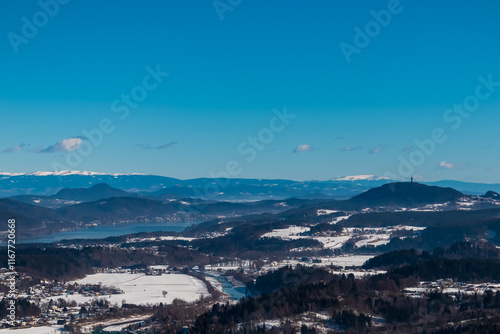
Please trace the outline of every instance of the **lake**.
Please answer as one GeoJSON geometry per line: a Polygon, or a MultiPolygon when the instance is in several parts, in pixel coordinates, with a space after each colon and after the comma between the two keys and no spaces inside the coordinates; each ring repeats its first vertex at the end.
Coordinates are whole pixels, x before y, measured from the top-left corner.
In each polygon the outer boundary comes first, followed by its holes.
{"type": "Polygon", "coordinates": [[[168,223],[133,223],[110,225],[101,225],[93,227],[79,229],[74,231],[67,231],[44,235],[34,238],[23,240],[18,240],[18,243],[48,243],[57,242],[66,239],[98,239],[135,233],[144,232],[154,232],[158,231],[179,232],[196,223],[191,222],[187,223],[168,223]]]}

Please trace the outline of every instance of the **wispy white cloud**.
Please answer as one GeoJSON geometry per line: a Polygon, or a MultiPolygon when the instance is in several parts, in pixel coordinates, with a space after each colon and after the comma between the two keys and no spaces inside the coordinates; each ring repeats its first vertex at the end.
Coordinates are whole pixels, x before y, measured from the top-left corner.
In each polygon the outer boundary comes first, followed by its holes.
{"type": "Polygon", "coordinates": [[[0,153],[28,152],[31,153],[46,153],[69,152],[74,151],[79,149],[84,141],[89,139],[83,136],[74,136],[76,137],[71,137],[57,141],[56,143],[45,148],[40,146],[33,147],[29,144],[22,143],[18,145],[5,149],[0,153]]]}
{"type": "Polygon", "coordinates": [[[383,147],[379,145],[379,146],[369,149],[368,153],[372,154],[376,154],[384,152],[383,151],[383,147]]]}
{"type": "Polygon", "coordinates": [[[22,143],[21,144],[8,148],[2,151],[1,153],[12,153],[22,151],[24,151],[27,146],[26,144],[22,143]]]}
{"type": "Polygon", "coordinates": [[[144,144],[139,144],[137,145],[140,149],[147,150],[153,149],[153,146],[152,145],[144,144]]]}
{"type": "Polygon", "coordinates": [[[293,151],[293,153],[299,153],[304,152],[313,151],[314,149],[311,145],[305,144],[304,145],[300,145],[296,147],[293,151]]]}
{"type": "Polygon", "coordinates": [[[486,171],[493,172],[495,173],[500,172],[500,165],[494,165],[492,166],[491,166],[487,168],[486,167],[486,171]]]}
{"type": "Polygon", "coordinates": [[[178,143],[177,141],[173,141],[171,142],[157,146],[156,149],[165,149],[169,148],[174,145],[178,143]]]}
{"type": "Polygon", "coordinates": [[[177,141],[174,141],[170,142],[156,146],[151,145],[147,144],[139,144],[137,145],[140,149],[145,150],[158,150],[165,149],[169,148],[178,143],[177,141]]]}
{"type": "Polygon", "coordinates": [[[456,166],[452,163],[449,163],[445,161],[441,161],[439,165],[438,166],[439,169],[454,169],[455,167],[456,166]]]}
{"type": "Polygon", "coordinates": [[[50,153],[65,152],[69,152],[77,150],[80,148],[84,140],[88,140],[86,139],[88,138],[79,136],[80,137],[72,137],[64,139],[63,139],[52,145],[48,147],[37,152],[35,151],[37,153],[50,153]]]}
{"type": "Polygon", "coordinates": [[[351,152],[359,150],[363,150],[363,146],[349,146],[341,148],[340,147],[339,151],[344,152],[351,152]]]}
{"type": "Polygon", "coordinates": [[[443,161],[442,161],[438,164],[437,169],[454,170],[462,170],[469,166],[466,166],[468,165],[454,163],[443,161]]]}

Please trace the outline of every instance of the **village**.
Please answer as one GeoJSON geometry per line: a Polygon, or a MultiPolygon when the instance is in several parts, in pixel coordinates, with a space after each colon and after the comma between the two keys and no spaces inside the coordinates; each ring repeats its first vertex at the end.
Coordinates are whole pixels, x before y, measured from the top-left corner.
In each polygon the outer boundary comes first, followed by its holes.
{"type": "MultiPolygon", "coordinates": [[[[17,296],[17,302],[32,302],[39,306],[41,310],[40,316],[28,316],[18,317],[14,322],[17,327],[26,328],[36,326],[58,325],[63,326],[76,321],[87,321],[94,324],[96,319],[116,318],[118,309],[129,307],[124,303],[110,303],[110,296],[121,298],[126,296],[124,291],[112,285],[105,285],[100,282],[81,284],[77,282],[62,282],[43,280],[19,292],[17,296]]],[[[176,269],[165,266],[152,266],[140,269],[120,268],[115,269],[103,268],[95,268],[95,275],[138,275],[148,277],[159,277],[163,275],[181,275],[176,269]]],[[[19,281],[30,280],[29,276],[24,273],[17,273],[15,278],[19,281]]],[[[7,328],[11,327],[8,319],[0,319],[0,328],[7,328]]],[[[5,268],[0,268],[0,277],[4,277],[12,274],[5,268]]],[[[4,293],[0,293],[0,301],[7,297],[4,293]]],[[[135,309],[132,313],[145,313],[139,309],[135,309]]],[[[162,291],[165,296],[167,291],[162,291]]],[[[93,326],[85,326],[90,328],[93,326]]]]}
{"type": "Polygon", "coordinates": [[[406,295],[412,298],[424,298],[431,293],[440,293],[451,296],[454,298],[463,294],[466,295],[473,295],[477,294],[480,295],[484,294],[488,291],[495,293],[500,291],[500,283],[484,283],[476,284],[460,282],[455,282],[450,278],[433,281],[424,281],[420,282],[418,287],[413,287],[405,288],[403,291],[406,295]]]}

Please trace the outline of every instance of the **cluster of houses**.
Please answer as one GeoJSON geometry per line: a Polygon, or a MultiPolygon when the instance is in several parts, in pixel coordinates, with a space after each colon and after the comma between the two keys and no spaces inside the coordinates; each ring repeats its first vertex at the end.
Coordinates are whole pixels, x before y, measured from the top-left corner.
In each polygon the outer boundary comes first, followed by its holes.
{"type": "Polygon", "coordinates": [[[420,282],[418,287],[405,288],[404,291],[409,297],[416,298],[423,298],[427,294],[434,292],[439,292],[452,295],[453,294],[476,294],[474,293],[482,294],[489,290],[495,293],[500,290],[500,283],[487,283],[475,284],[460,282],[455,282],[450,278],[446,279],[442,279],[435,281],[428,281],[420,282]]]}
{"type": "MultiPolygon", "coordinates": [[[[97,304],[85,303],[79,307],[75,301],[67,301],[66,297],[70,295],[80,295],[86,297],[94,297],[98,298],[104,295],[117,294],[122,294],[121,290],[115,288],[98,285],[79,285],[75,283],[58,283],[46,280],[43,280],[38,283],[31,286],[24,290],[19,290],[17,297],[17,301],[30,302],[41,308],[41,314],[36,316],[17,316],[14,322],[17,326],[24,327],[28,327],[40,325],[63,325],[71,321],[105,314],[109,307],[104,307],[97,304]]],[[[0,327],[11,327],[7,318],[0,319],[0,327]]],[[[29,279],[29,276],[23,273],[18,273],[17,276],[18,281],[29,279]]],[[[3,293],[0,293],[0,302],[9,297],[3,293]]],[[[6,270],[0,269],[0,275],[6,270]]]]}
{"type": "MultiPolygon", "coordinates": [[[[15,324],[20,327],[28,327],[46,325],[64,325],[79,319],[91,319],[95,317],[102,316],[109,312],[110,306],[106,301],[108,295],[121,294],[124,292],[112,286],[106,286],[99,284],[90,284],[80,285],[74,282],[56,282],[42,279],[39,283],[31,285],[27,288],[18,292],[17,299],[30,302],[40,307],[41,313],[36,316],[16,317],[15,324]],[[87,301],[78,304],[75,300],[68,301],[67,296],[73,296],[90,297],[92,301],[87,301]]],[[[136,268],[94,268],[94,273],[117,273],[140,274],[159,276],[163,274],[177,274],[184,268],[170,267],[167,265],[157,265],[155,266],[147,266],[136,268]]],[[[12,327],[7,318],[0,319],[0,328],[12,327]]],[[[28,280],[32,280],[29,276],[23,273],[17,273],[17,281],[28,280]]],[[[10,275],[10,272],[4,268],[0,268],[0,276],[10,275]]],[[[0,292],[0,302],[7,298],[6,294],[0,292]]]]}

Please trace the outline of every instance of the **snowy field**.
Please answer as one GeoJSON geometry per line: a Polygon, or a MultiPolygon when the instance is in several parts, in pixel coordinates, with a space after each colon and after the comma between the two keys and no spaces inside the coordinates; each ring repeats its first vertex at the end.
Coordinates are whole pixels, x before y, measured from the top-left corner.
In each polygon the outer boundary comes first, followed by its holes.
{"type": "Polygon", "coordinates": [[[68,332],[62,331],[62,326],[44,326],[42,327],[34,327],[22,329],[0,329],[0,334],[11,334],[9,333],[16,334],[56,334],[66,333],[68,332]]]}
{"type": "Polygon", "coordinates": [[[336,217],[332,222],[331,220],[330,224],[336,224],[341,221],[349,219],[351,216],[352,215],[347,215],[345,216],[336,217]]]}
{"type": "MultiPolygon", "coordinates": [[[[124,299],[129,304],[148,304],[170,303],[176,298],[191,302],[198,300],[202,296],[210,296],[205,283],[189,275],[173,274],[166,274],[159,276],[148,276],[144,274],[109,273],[101,273],[88,276],[75,282],[80,285],[91,284],[101,284],[105,286],[113,286],[123,291],[124,294],[103,295],[98,297],[107,299],[112,304],[116,303],[120,305],[124,299]],[[165,298],[163,296],[163,290],[168,292],[165,298]]],[[[90,301],[97,297],[88,297],[81,295],[67,295],[50,297],[53,299],[63,298],[70,301],[74,300],[79,304],[90,301]]]]}
{"type": "MultiPolygon", "coordinates": [[[[400,231],[412,231],[416,233],[425,229],[425,227],[407,226],[373,227],[357,228],[344,228],[342,233],[337,235],[323,236],[306,236],[301,234],[310,231],[310,227],[294,226],[289,226],[288,228],[278,229],[274,229],[273,231],[263,234],[261,238],[278,238],[283,240],[314,239],[321,243],[325,249],[336,249],[340,248],[348,241],[355,237],[356,247],[371,246],[376,247],[389,243],[392,237],[393,233],[400,231]]],[[[330,224],[335,224],[340,221],[349,218],[349,216],[336,217],[338,218],[330,224]]]]}
{"type": "Polygon", "coordinates": [[[362,237],[363,239],[355,243],[356,247],[370,246],[374,246],[375,247],[387,244],[390,242],[391,236],[390,234],[374,234],[376,235],[371,235],[362,237]]]}
{"type": "Polygon", "coordinates": [[[310,231],[309,227],[294,226],[290,226],[290,227],[282,229],[275,229],[271,232],[266,233],[261,236],[261,238],[279,238],[285,240],[291,240],[305,238],[310,238],[306,236],[300,236],[299,234],[310,231]]]}
{"type": "Polygon", "coordinates": [[[346,242],[351,239],[352,235],[342,235],[340,236],[320,237],[312,237],[312,239],[314,239],[318,241],[323,244],[323,247],[327,249],[334,249],[341,248],[345,242],[346,242]]]}
{"type": "Polygon", "coordinates": [[[159,237],[154,237],[134,238],[128,238],[126,242],[133,243],[149,241],[171,241],[175,240],[178,241],[190,241],[194,240],[194,238],[190,238],[177,236],[161,236],[159,237]]]}
{"type": "MultiPolygon", "coordinates": [[[[304,262],[299,259],[294,259],[284,260],[279,262],[275,262],[268,264],[263,267],[263,270],[275,270],[275,269],[290,265],[294,267],[298,265],[307,266],[324,267],[332,265],[336,266],[347,267],[360,267],[367,261],[374,257],[373,255],[347,255],[345,256],[319,257],[313,257],[317,260],[321,260],[321,263],[304,262]]],[[[362,273],[364,274],[364,270],[362,273]]]]}
{"type": "Polygon", "coordinates": [[[324,215],[328,215],[339,212],[336,210],[332,210],[321,209],[317,210],[317,212],[318,217],[319,216],[324,215]]]}
{"type": "Polygon", "coordinates": [[[351,267],[357,266],[358,267],[362,266],[365,262],[373,258],[375,256],[373,255],[347,255],[349,256],[327,257],[322,257],[318,258],[321,259],[323,263],[327,263],[327,265],[328,265],[332,264],[336,266],[351,267]]]}

